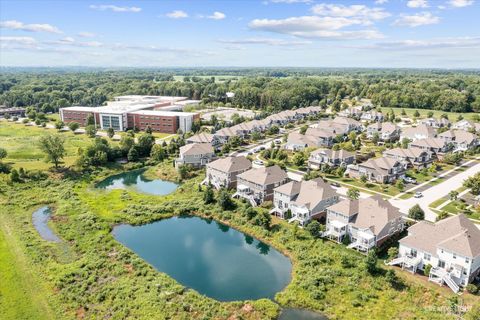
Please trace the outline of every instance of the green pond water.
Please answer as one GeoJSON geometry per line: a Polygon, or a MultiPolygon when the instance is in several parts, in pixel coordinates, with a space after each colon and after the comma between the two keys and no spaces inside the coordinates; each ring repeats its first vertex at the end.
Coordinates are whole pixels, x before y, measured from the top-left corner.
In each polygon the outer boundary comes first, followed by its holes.
{"type": "Polygon", "coordinates": [[[140,170],[135,170],[111,176],[96,184],[96,188],[109,190],[116,189],[132,190],[141,193],[153,195],[166,195],[172,193],[177,189],[178,185],[175,183],[158,179],[151,180],[144,177],[142,172],[146,171],[142,169],[140,170]]]}
{"type": "Polygon", "coordinates": [[[268,298],[273,299],[275,294],[280,291],[289,283],[292,266],[289,259],[278,251],[266,244],[254,238],[218,222],[197,217],[187,216],[183,217],[175,217],[140,226],[122,225],[116,226],[113,231],[114,237],[158,270],[167,274],[183,285],[193,289],[202,294],[220,301],[229,301],[268,298]]]}

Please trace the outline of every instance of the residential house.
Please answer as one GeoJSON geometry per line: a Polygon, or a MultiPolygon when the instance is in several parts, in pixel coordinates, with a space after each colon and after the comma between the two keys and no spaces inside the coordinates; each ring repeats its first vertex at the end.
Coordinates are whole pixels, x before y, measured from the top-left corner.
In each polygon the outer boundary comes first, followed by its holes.
{"type": "Polygon", "coordinates": [[[237,175],[237,191],[232,197],[241,197],[247,199],[254,206],[258,205],[266,201],[272,201],[273,197],[274,189],[279,186],[288,182],[288,177],[285,171],[275,164],[274,166],[253,168],[237,175]]]}
{"type": "Polygon", "coordinates": [[[400,233],[404,228],[404,222],[401,214],[398,209],[385,200],[379,195],[375,195],[371,197],[357,200],[346,199],[327,208],[326,236],[338,242],[343,242],[346,236],[351,242],[348,247],[357,249],[361,251],[367,252],[371,249],[380,245],[394,235],[400,233]]]}
{"type": "Polygon", "coordinates": [[[214,135],[220,142],[222,145],[228,142],[229,139],[235,136],[239,136],[244,139],[244,134],[243,134],[234,127],[225,127],[215,132],[214,135]]]}
{"type": "Polygon", "coordinates": [[[287,141],[285,145],[285,149],[295,151],[303,150],[308,147],[314,147],[318,146],[321,142],[322,141],[318,138],[311,135],[296,133],[298,132],[293,132],[288,135],[287,141]]]}
{"type": "Polygon", "coordinates": [[[350,117],[356,119],[360,119],[360,116],[361,118],[363,112],[362,111],[361,107],[350,107],[348,108],[347,108],[338,112],[338,116],[343,117],[350,117]]]}
{"type": "Polygon", "coordinates": [[[225,188],[237,188],[237,176],[242,173],[252,168],[251,162],[246,157],[242,156],[234,157],[233,156],[221,158],[211,162],[206,165],[206,177],[203,183],[213,185],[216,189],[225,188]]]}
{"type": "Polygon", "coordinates": [[[320,169],[321,165],[324,164],[328,165],[332,167],[342,166],[346,166],[354,163],[355,157],[355,153],[350,152],[343,150],[337,150],[337,151],[329,149],[319,149],[311,152],[308,161],[308,167],[312,169],[320,169]]]}
{"type": "Polygon", "coordinates": [[[446,283],[454,292],[458,292],[460,287],[464,287],[480,275],[480,231],[474,223],[462,214],[458,214],[439,221],[435,223],[424,221],[419,222],[408,228],[408,235],[399,241],[399,258],[395,259],[388,264],[393,265],[399,265],[414,272],[419,269],[424,270],[427,265],[432,266],[429,275],[429,280],[434,281],[441,284],[446,283]]]}
{"type": "Polygon", "coordinates": [[[306,181],[291,181],[274,189],[274,208],[270,211],[283,219],[288,218],[290,222],[296,221],[302,226],[306,225],[312,218],[318,217],[325,212],[326,208],[338,202],[338,196],[334,189],[328,184],[324,182],[322,178],[306,181]],[[291,213],[287,216],[287,212],[291,213]]]}
{"type": "Polygon", "coordinates": [[[448,143],[452,143],[456,150],[460,150],[464,151],[469,149],[474,148],[479,145],[479,140],[477,135],[467,131],[463,130],[458,130],[460,129],[454,130],[453,129],[444,132],[438,135],[438,138],[442,139],[448,143]]]}
{"type": "Polygon", "coordinates": [[[367,137],[371,139],[377,134],[381,141],[387,141],[391,142],[399,139],[401,131],[400,127],[390,122],[375,122],[377,123],[370,124],[367,128],[367,137]]]}
{"type": "Polygon", "coordinates": [[[433,118],[428,118],[420,120],[420,124],[425,124],[423,125],[429,126],[435,128],[449,127],[451,124],[449,120],[444,118],[437,119],[433,118]]]}
{"type": "Polygon", "coordinates": [[[186,143],[188,144],[195,143],[206,143],[211,144],[214,149],[217,149],[221,147],[221,143],[218,137],[212,134],[204,132],[197,134],[190,137],[186,139],[186,143]]]}
{"type": "Polygon", "coordinates": [[[363,163],[352,165],[347,166],[347,173],[352,177],[359,178],[364,174],[369,181],[380,183],[391,183],[395,181],[395,180],[404,176],[406,169],[405,165],[398,160],[386,157],[379,158],[374,158],[370,159],[363,163]]]}
{"type": "Polygon", "coordinates": [[[413,127],[403,128],[400,136],[400,140],[403,140],[405,138],[410,139],[408,140],[415,141],[421,139],[432,138],[436,137],[437,132],[435,128],[428,126],[424,124],[420,124],[419,126],[413,127]]]}
{"type": "Polygon", "coordinates": [[[330,147],[333,145],[335,137],[338,135],[333,131],[326,129],[316,127],[318,128],[308,128],[305,133],[306,136],[310,136],[315,138],[315,139],[317,146],[322,147],[330,147]]]}
{"type": "Polygon", "coordinates": [[[364,112],[360,118],[360,120],[364,121],[373,122],[382,122],[384,121],[384,117],[383,113],[379,112],[375,110],[372,110],[364,112]]]}
{"type": "Polygon", "coordinates": [[[420,148],[413,147],[408,149],[398,148],[388,149],[383,152],[383,156],[397,160],[401,162],[407,167],[411,167],[419,169],[425,168],[429,166],[433,161],[431,152],[420,148]]]}
{"type": "Polygon", "coordinates": [[[175,165],[177,168],[182,165],[190,165],[196,168],[204,166],[208,163],[216,158],[214,150],[211,144],[207,143],[192,143],[180,147],[179,153],[179,157],[175,161],[175,165]]]}
{"type": "Polygon", "coordinates": [[[317,106],[311,106],[307,107],[304,107],[293,110],[296,111],[297,115],[297,117],[304,119],[309,116],[311,115],[315,115],[323,111],[323,110],[321,107],[317,106]]]}
{"type": "Polygon", "coordinates": [[[480,124],[470,120],[466,120],[464,119],[457,122],[452,125],[452,129],[457,129],[467,131],[471,131],[475,130],[476,132],[480,132],[480,124]]]}
{"type": "Polygon", "coordinates": [[[331,122],[334,128],[343,128],[343,130],[337,130],[340,134],[341,132],[339,131],[343,131],[343,134],[347,134],[353,131],[360,132],[364,129],[363,128],[362,124],[358,121],[351,118],[341,117],[335,117],[331,122]]]}
{"type": "Polygon", "coordinates": [[[425,138],[427,139],[422,139],[416,140],[410,143],[409,147],[412,148],[419,148],[428,151],[432,153],[438,157],[439,155],[447,152],[451,149],[452,145],[452,143],[450,143],[443,139],[439,138],[425,138]]]}

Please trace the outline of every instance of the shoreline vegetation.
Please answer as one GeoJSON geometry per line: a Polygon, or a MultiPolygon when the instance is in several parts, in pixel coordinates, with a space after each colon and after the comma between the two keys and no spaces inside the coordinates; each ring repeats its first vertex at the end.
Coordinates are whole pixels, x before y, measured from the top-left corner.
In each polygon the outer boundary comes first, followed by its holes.
{"type": "MultiPolygon", "coordinates": [[[[322,313],[332,319],[358,319],[413,318],[446,319],[455,317],[442,312],[454,295],[444,288],[425,282],[412,281],[411,277],[395,269],[401,289],[392,287],[385,279],[381,262],[377,263],[379,274],[372,275],[365,271],[363,255],[326,240],[314,239],[308,232],[275,218],[268,229],[255,224],[245,216],[246,204],[236,201],[236,208],[231,211],[223,211],[218,204],[204,205],[198,186],[200,176],[185,180],[173,194],[159,197],[122,190],[99,192],[92,187],[99,176],[107,176],[124,172],[123,165],[110,169],[104,169],[76,178],[57,179],[53,178],[34,183],[9,185],[5,178],[0,180],[0,199],[3,233],[8,226],[10,240],[6,246],[23,251],[30,262],[27,268],[39,277],[36,285],[43,287],[38,298],[41,302],[37,303],[31,296],[37,293],[22,292],[22,297],[34,301],[32,306],[6,310],[7,319],[20,316],[22,311],[48,305],[57,319],[85,318],[114,315],[121,318],[141,318],[162,315],[175,318],[204,319],[275,319],[283,307],[302,308],[322,313]],[[115,224],[125,223],[137,225],[152,222],[181,214],[191,214],[218,221],[268,244],[289,257],[292,263],[292,278],[287,287],[276,295],[275,302],[265,299],[254,301],[221,303],[185,288],[167,275],[157,271],[113,238],[111,231],[115,224]],[[54,231],[66,242],[63,246],[42,241],[31,223],[31,214],[40,204],[55,207],[52,223],[54,231]],[[16,194],[11,198],[6,198],[5,194],[16,194]]],[[[0,287],[6,300],[17,298],[3,292],[5,286],[19,287],[21,281],[11,279],[0,287]]],[[[465,293],[461,298],[466,305],[472,305],[478,298],[465,293]]],[[[157,173],[170,164],[165,163],[147,169],[157,173]]],[[[257,208],[258,214],[267,209],[257,208]]],[[[0,259],[3,267],[7,261],[0,259]]]]}

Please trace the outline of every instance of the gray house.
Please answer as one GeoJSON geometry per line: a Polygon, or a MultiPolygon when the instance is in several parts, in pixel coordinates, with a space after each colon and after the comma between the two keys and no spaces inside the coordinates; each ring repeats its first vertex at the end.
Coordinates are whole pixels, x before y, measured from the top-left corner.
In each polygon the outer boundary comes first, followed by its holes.
{"type": "Polygon", "coordinates": [[[204,166],[211,161],[216,158],[214,150],[211,144],[207,143],[193,143],[180,147],[180,151],[179,156],[175,161],[175,165],[178,169],[179,166],[188,164],[194,167],[198,168],[204,166]]]}
{"type": "Polygon", "coordinates": [[[242,173],[248,170],[252,167],[250,160],[242,156],[238,157],[229,157],[221,158],[211,162],[206,165],[206,177],[202,184],[212,184],[217,190],[223,187],[230,188],[237,188],[237,176],[242,173]]]}
{"type": "Polygon", "coordinates": [[[309,168],[314,169],[320,169],[322,164],[326,164],[333,167],[342,166],[346,166],[353,163],[355,159],[355,154],[344,150],[340,150],[336,151],[329,149],[318,149],[311,152],[308,160],[308,164],[309,168]]]}

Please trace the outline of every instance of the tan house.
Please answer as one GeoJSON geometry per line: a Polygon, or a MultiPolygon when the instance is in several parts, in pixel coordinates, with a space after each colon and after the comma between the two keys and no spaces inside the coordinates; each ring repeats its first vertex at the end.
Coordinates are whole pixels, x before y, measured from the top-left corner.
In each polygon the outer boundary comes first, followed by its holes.
{"type": "Polygon", "coordinates": [[[326,236],[338,242],[342,242],[344,237],[348,237],[351,243],[348,247],[357,249],[361,251],[367,252],[371,249],[380,245],[392,236],[401,232],[404,228],[404,223],[401,213],[387,201],[382,198],[378,194],[368,198],[356,200],[347,199],[333,205],[327,209],[326,236]]]}
{"type": "Polygon", "coordinates": [[[305,148],[312,147],[317,147],[321,142],[320,138],[315,137],[307,134],[302,134],[295,132],[293,132],[288,135],[287,141],[285,145],[285,149],[295,151],[304,150],[305,148]]]}
{"type": "Polygon", "coordinates": [[[419,169],[426,168],[431,164],[433,160],[430,152],[423,149],[414,147],[406,149],[401,148],[397,147],[398,148],[388,149],[383,152],[383,157],[391,158],[397,160],[401,162],[408,167],[411,167],[419,169]]]}
{"type": "Polygon", "coordinates": [[[350,152],[343,150],[337,150],[337,151],[329,149],[318,149],[311,152],[308,161],[308,167],[312,169],[320,169],[322,164],[328,165],[332,167],[342,166],[346,166],[354,163],[355,159],[355,153],[350,152]]]}
{"type": "Polygon", "coordinates": [[[214,135],[210,133],[203,132],[192,136],[186,139],[186,143],[188,144],[195,143],[206,143],[211,144],[214,149],[218,149],[221,145],[221,143],[219,139],[214,135]]]}
{"type": "Polygon", "coordinates": [[[229,157],[221,158],[211,162],[206,165],[206,177],[202,184],[209,184],[213,185],[216,189],[225,188],[237,188],[237,176],[242,173],[248,170],[252,167],[250,160],[243,156],[238,157],[229,157]]]}
{"type": "Polygon", "coordinates": [[[464,151],[469,149],[474,148],[479,145],[479,140],[477,135],[467,131],[458,129],[456,130],[449,130],[442,133],[437,136],[448,143],[452,143],[455,149],[464,151]]]}
{"type": "Polygon", "coordinates": [[[254,168],[237,175],[237,190],[233,197],[242,198],[246,199],[254,206],[258,205],[266,201],[272,201],[275,188],[288,182],[288,178],[287,173],[275,164],[274,166],[254,168]]]}
{"type": "Polygon", "coordinates": [[[214,150],[211,144],[207,143],[193,143],[180,147],[179,157],[175,161],[175,165],[177,168],[182,165],[191,165],[196,168],[204,166],[211,161],[216,158],[214,150]]]}
{"type": "Polygon", "coordinates": [[[390,122],[377,122],[372,124],[367,127],[367,138],[372,139],[376,133],[381,141],[394,141],[399,139],[401,131],[400,127],[390,122]]]}
{"type": "Polygon", "coordinates": [[[412,148],[419,148],[424,150],[430,152],[438,157],[439,154],[447,153],[450,149],[451,151],[452,144],[447,142],[446,140],[439,138],[425,138],[427,139],[422,139],[416,140],[410,143],[409,147],[412,148]]]}
{"type": "Polygon", "coordinates": [[[308,128],[305,133],[306,137],[307,136],[313,137],[311,138],[316,140],[317,146],[326,147],[330,147],[333,145],[335,137],[337,136],[336,132],[331,130],[318,127],[314,128],[308,128]]]}
{"type": "Polygon", "coordinates": [[[370,159],[363,163],[352,165],[347,166],[347,172],[351,177],[358,178],[364,175],[370,181],[380,183],[391,183],[398,179],[403,177],[406,170],[406,166],[399,161],[388,157],[382,157],[380,158],[374,158],[370,159]]]}
{"type": "Polygon", "coordinates": [[[338,195],[330,185],[324,182],[322,178],[306,181],[291,181],[274,189],[274,209],[271,210],[272,213],[284,219],[288,218],[290,222],[296,221],[302,226],[306,225],[311,219],[317,217],[325,212],[326,208],[338,202],[338,195]],[[285,216],[288,211],[290,216],[285,216]]]}
{"type": "Polygon", "coordinates": [[[419,126],[413,127],[404,128],[402,129],[402,133],[400,135],[400,140],[403,140],[405,138],[410,139],[408,140],[415,141],[421,139],[433,138],[436,137],[437,132],[435,128],[428,126],[424,124],[420,124],[419,126]]]}

